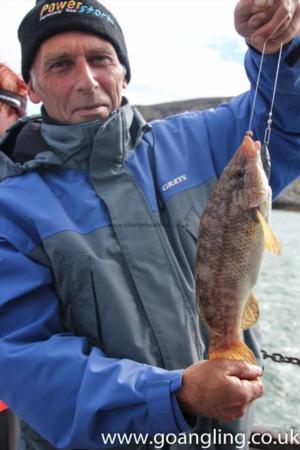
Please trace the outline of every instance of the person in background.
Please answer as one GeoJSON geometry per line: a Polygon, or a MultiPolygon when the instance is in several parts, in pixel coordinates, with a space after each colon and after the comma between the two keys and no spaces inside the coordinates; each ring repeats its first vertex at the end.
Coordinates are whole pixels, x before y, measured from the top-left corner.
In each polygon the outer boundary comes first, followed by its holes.
{"type": "MultiPolygon", "coordinates": [[[[232,436],[232,440],[212,444],[210,448],[237,449],[236,438],[245,436],[245,449],[253,421],[253,402],[263,394],[259,332],[256,327],[245,331],[244,339],[257,358],[257,366],[241,361],[207,360],[207,332],[197,314],[195,302],[194,263],[200,217],[219,177],[247,131],[263,43],[267,39],[265,61],[253,126],[257,137],[263,135],[270,104],[280,45],[284,43],[270,149],[272,161],[271,185],[275,196],[300,173],[300,81],[299,58],[300,6],[297,0],[239,0],[235,10],[235,28],[249,43],[245,63],[252,90],[213,110],[182,114],[148,124],[122,94],[131,79],[131,69],[124,37],[116,17],[96,0],[53,1],[41,0],[29,11],[18,28],[22,51],[22,76],[28,84],[30,101],[43,103],[41,118],[28,118],[12,129],[2,142],[0,157],[0,279],[0,395],[22,417],[21,450],[119,448],[118,438],[148,436],[147,444],[127,443],[130,449],[154,449],[153,436],[182,433],[181,439],[192,431],[198,435],[232,436]]],[[[200,444],[187,445],[174,442],[167,449],[201,448],[200,444]]],[[[178,56],[186,66],[187,76],[193,65],[178,48],[178,56]]],[[[132,5],[127,14],[136,14],[132,5]]]]}
{"type": "Polygon", "coordinates": [[[0,400],[0,448],[5,450],[9,450],[9,417],[8,419],[9,414],[8,407],[4,402],[0,400]]]}
{"type": "Polygon", "coordinates": [[[25,115],[27,99],[27,86],[23,79],[8,67],[8,66],[0,62],[0,136],[19,118],[25,115]]]}
{"type": "MultiPolygon", "coordinates": [[[[21,117],[25,115],[27,99],[27,86],[23,79],[8,67],[8,66],[0,62],[0,136],[4,134],[7,129],[21,117]]],[[[16,449],[16,444],[18,433],[18,422],[17,418],[4,402],[0,400],[0,450],[12,450],[16,449]]]]}

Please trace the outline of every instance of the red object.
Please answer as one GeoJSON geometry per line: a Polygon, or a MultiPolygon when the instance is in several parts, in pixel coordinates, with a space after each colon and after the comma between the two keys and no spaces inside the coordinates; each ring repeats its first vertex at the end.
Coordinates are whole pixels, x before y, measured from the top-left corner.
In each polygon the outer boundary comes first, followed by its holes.
{"type": "Polygon", "coordinates": [[[0,413],[8,409],[8,407],[4,402],[0,400],[0,413]]]}

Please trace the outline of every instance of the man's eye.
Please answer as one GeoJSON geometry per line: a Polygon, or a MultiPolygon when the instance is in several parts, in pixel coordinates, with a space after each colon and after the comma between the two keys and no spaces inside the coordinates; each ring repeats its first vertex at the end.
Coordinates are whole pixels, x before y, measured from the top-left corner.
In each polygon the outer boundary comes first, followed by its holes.
{"type": "Polygon", "coordinates": [[[100,56],[95,56],[90,59],[90,62],[94,64],[96,64],[100,66],[105,66],[113,64],[113,60],[108,56],[104,55],[98,55],[100,56]]]}
{"type": "Polygon", "coordinates": [[[71,61],[65,60],[61,60],[56,62],[51,65],[51,69],[56,70],[61,70],[66,69],[71,66],[71,61]]]}

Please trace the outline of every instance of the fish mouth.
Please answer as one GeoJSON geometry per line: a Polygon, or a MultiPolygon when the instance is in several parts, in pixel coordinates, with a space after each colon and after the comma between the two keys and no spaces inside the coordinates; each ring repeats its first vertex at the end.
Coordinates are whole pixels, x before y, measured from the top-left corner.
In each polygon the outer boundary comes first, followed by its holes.
{"type": "Polygon", "coordinates": [[[251,158],[249,159],[255,158],[260,154],[261,146],[260,142],[258,141],[253,141],[250,136],[245,136],[243,140],[242,146],[243,152],[247,158],[251,158]]]}

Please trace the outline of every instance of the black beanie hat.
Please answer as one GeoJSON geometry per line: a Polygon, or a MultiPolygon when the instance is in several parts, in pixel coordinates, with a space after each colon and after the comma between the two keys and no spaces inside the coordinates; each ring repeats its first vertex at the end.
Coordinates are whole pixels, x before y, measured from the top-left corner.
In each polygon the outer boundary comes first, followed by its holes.
{"type": "Polygon", "coordinates": [[[101,4],[96,0],[37,0],[34,8],[28,12],[19,26],[18,35],[21,44],[22,62],[22,74],[25,82],[28,82],[30,77],[29,72],[36,53],[42,42],[56,34],[71,31],[81,31],[94,34],[110,42],[113,46],[118,56],[119,60],[126,68],[126,81],[130,81],[131,74],[126,45],[122,31],[115,17],[101,4]]]}

